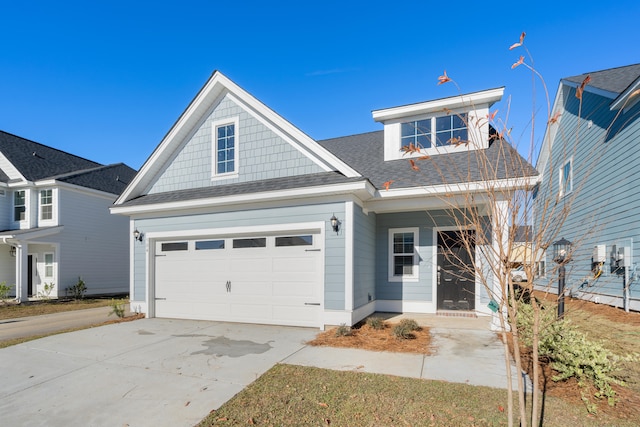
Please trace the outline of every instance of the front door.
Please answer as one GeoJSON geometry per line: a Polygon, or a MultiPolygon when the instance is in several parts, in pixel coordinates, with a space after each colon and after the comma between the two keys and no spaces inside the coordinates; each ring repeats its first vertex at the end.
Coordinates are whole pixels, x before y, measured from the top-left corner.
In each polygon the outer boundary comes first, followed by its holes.
{"type": "Polygon", "coordinates": [[[32,255],[28,255],[27,275],[28,285],[28,297],[33,297],[33,257],[32,255]]]}
{"type": "Polygon", "coordinates": [[[438,280],[437,299],[437,310],[475,310],[475,274],[472,260],[475,258],[475,245],[472,241],[476,231],[471,230],[438,231],[438,246],[437,269],[438,280]]]}

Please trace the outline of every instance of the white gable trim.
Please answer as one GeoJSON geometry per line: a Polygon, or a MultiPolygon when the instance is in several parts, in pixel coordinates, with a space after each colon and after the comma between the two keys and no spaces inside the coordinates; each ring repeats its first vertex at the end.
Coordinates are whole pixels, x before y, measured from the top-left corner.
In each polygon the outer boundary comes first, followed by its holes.
{"type": "Polygon", "coordinates": [[[612,110],[617,110],[621,108],[627,109],[636,104],[640,98],[640,78],[638,78],[622,93],[619,96],[612,104],[610,108],[612,110]]]}
{"type": "Polygon", "coordinates": [[[234,83],[221,73],[216,71],[196,96],[143,165],[134,179],[114,204],[118,205],[131,198],[142,195],[146,188],[150,184],[173,154],[192,133],[210,111],[212,105],[227,93],[233,97],[235,101],[244,106],[264,122],[279,130],[283,134],[289,135],[288,141],[295,140],[317,159],[325,159],[325,171],[333,168],[348,177],[356,177],[360,176],[357,172],[318,144],[312,139],[240,87],[234,83]]]}
{"type": "Polygon", "coordinates": [[[2,152],[0,152],[0,169],[2,169],[9,178],[11,180],[16,180],[27,181],[26,179],[10,161],[6,158],[2,152]]]}

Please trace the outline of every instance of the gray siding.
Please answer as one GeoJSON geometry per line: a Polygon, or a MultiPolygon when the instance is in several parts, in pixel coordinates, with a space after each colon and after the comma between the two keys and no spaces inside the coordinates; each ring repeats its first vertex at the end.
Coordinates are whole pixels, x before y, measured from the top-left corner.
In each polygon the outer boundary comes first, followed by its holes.
{"type": "Polygon", "coordinates": [[[0,191],[4,191],[4,195],[0,195],[0,230],[5,230],[9,229],[10,221],[10,214],[12,210],[12,192],[5,188],[1,188],[0,191]]]}
{"type": "Polygon", "coordinates": [[[372,212],[365,215],[360,207],[355,204],[354,209],[354,265],[353,269],[354,279],[354,289],[353,296],[354,309],[366,304],[371,301],[376,299],[375,273],[376,267],[375,261],[376,241],[376,214],[372,212]]]}
{"type": "MultiPolygon", "coordinates": [[[[574,89],[566,89],[565,108],[562,112],[560,126],[553,144],[550,159],[544,172],[544,181],[536,199],[537,210],[541,210],[545,200],[558,200],[558,206],[570,206],[570,213],[565,222],[559,221],[559,232],[550,239],[566,238],[574,243],[576,250],[572,261],[567,268],[567,287],[573,292],[583,291],[600,295],[601,302],[607,302],[608,296],[622,296],[622,279],[609,271],[609,254],[612,244],[625,244],[638,247],[633,254],[633,262],[636,266],[640,260],[640,193],[637,186],[640,181],[640,120],[640,103],[616,117],[618,112],[609,110],[611,100],[585,91],[582,109],[582,122],[577,132],[579,104],[574,89]],[[558,173],[563,161],[573,155],[574,192],[567,197],[558,199],[558,173]],[[591,258],[594,245],[606,244],[607,259],[602,277],[594,279],[591,269],[591,258]],[[593,122],[589,128],[587,120],[593,122]]],[[[548,286],[556,290],[558,279],[549,273],[546,278],[539,281],[538,286],[548,286]]],[[[636,283],[631,286],[632,298],[640,298],[640,286],[636,283]]],[[[550,254],[547,258],[548,267],[553,267],[550,254]]]]}
{"type": "Polygon", "coordinates": [[[129,233],[128,218],[109,214],[109,208],[114,201],[100,197],[92,196],[83,193],[60,189],[59,196],[59,222],[65,229],[59,234],[45,239],[44,243],[60,243],[60,253],[56,255],[58,260],[59,282],[55,284],[62,296],[66,287],[76,284],[79,276],[83,278],[88,289],[86,294],[125,293],[129,292],[129,241],[131,237],[129,233]]]}
{"type": "MultiPolygon", "coordinates": [[[[345,246],[343,230],[337,236],[330,227],[329,218],[334,214],[339,218],[344,218],[345,207],[343,202],[311,205],[237,211],[163,218],[141,219],[135,220],[135,227],[143,233],[171,231],[183,231],[203,229],[281,224],[313,222],[323,221],[325,225],[325,300],[325,309],[344,310],[345,306],[345,246]]],[[[136,242],[134,249],[134,301],[145,301],[146,260],[145,247],[143,243],[136,242]]]]}
{"type": "Polygon", "coordinates": [[[175,157],[148,191],[149,194],[219,185],[322,172],[323,170],[309,159],[251,115],[225,96],[185,145],[180,149],[175,157]],[[239,128],[237,132],[236,148],[239,152],[238,177],[212,181],[212,122],[239,116],[239,128]]]}

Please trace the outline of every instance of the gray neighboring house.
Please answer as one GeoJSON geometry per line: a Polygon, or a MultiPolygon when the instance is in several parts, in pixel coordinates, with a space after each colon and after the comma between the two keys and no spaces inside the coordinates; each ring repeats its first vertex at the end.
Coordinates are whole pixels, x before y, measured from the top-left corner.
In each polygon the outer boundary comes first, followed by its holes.
{"type": "Polygon", "coordinates": [[[110,215],[109,208],[135,175],[135,170],[123,164],[104,165],[4,132],[0,130],[0,281],[13,286],[12,293],[20,302],[46,294],[45,285],[54,285],[49,297],[65,297],[65,288],[77,284],[79,276],[86,282],[87,295],[128,294],[129,237],[127,220],[110,215]]]}
{"type": "Polygon", "coordinates": [[[374,312],[447,313],[461,315],[490,315],[488,294],[473,274],[462,277],[442,254],[443,241],[474,229],[459,230],[446,208],[465,194],[474,193],[490,224],[491,213],[482,203],[487,187],[494,185],[515,189],[535,181],[537,173],[531,165],[524,174],[514,174],[508,165],[523,159],[506,143],[490,138],[487,120],[490,106],[502,98],[503,88],[373,111],[373,119],[381,124],[380,131],[320,141],[311,138],[219,72],[214,72],[111,209],[112,213],[130,217],[131,283],[131,308],[152,317],[184,318],[316,327],[343,324],[352,325],[374,312]],[[481,181],[477,155],[483,149],[497,171],[496,182],[481,181]],[[438,167],[427,161],[419,171],[412,170],[407,158],[430,155],[438,167]],[[401,148],[418,143],[424,150],[404,156],[401,148]],[[448,143],[457,137],[470,141],[469,145],[448,143]],[[469,129],[461,118],[483,125],[469,129]]]}
{"type": "MultiPolygon", "coordinates": [[[[574,243],[574,251],[571,262],[567,266],[566,286],[571,294],[579,298],[640,311],[640,289],[636,270],[640,257],[640,247],[636,250],[633,245],[640,242],[640,192],[637,187],[640,178],[640,64],[620,67],[587,73],[561,79],[551,114],[559,119],[548,125],[537,167],[542,176],[537,191],[535,207],[538,228],[545,201],[552,200],[555,207],[570,203],[571,209],[566,219],[552,238],[564,238],[574,243]],[[581,104],[575,93],[589,75],[590,80],[584,87],[581,104]]],[[[547,270],[555,264],[547,249],[547,270]]],[[[548,276],[549,283],[557,290],[557,277],[548,276]]]]}

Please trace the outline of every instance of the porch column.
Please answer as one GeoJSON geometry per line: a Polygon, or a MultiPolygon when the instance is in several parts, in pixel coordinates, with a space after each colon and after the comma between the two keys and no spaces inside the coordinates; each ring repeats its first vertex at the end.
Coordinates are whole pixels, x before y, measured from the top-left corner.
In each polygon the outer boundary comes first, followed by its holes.
{"type": "MultiPolygon", "coordinates": [[[[509,201],[495,201],[493,205],[494,210],[492,213],[492,232],[493,252],[496,259],[492,260],[498,267],[493,269],[495,273],[493,279],[492,296],[498,303],[503,299],[501,282],[508,279],[505,265],[500,258],[508,257],[509,219],[509,201]]],[[[491,330],[500,330],[500,322],[497,312],[492,317],[492,321],[491,330]]],[[[506,318],[506,306],[503,313],[506,318]]]]}
{"type": "Polygon", "coordinates": [[[16,249],[16,298],[21,302],[28,301],[28,259],[27,250],[28,246],[20,243],[15,245],[16,249]]]}

